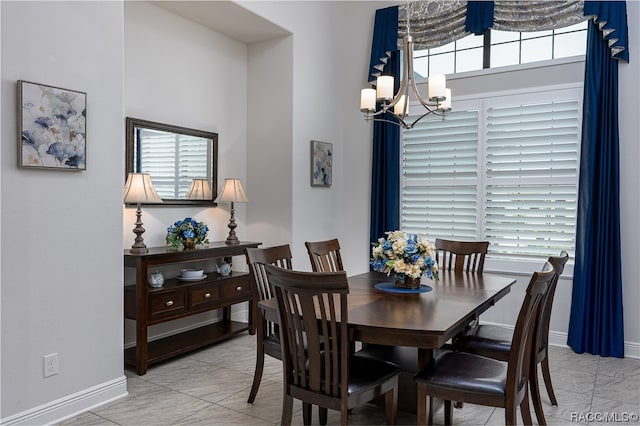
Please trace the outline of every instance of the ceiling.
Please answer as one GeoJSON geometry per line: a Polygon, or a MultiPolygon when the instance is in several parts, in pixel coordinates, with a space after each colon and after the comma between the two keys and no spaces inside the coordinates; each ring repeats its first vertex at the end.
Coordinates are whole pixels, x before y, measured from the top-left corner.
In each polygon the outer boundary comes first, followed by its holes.
{"type": "Polygon", "coordinates": [[[246,44],[250,44],[270,40],[291,34],[277,25],[253,13],[234,2],[226,0],[222,1],[210,0],[206,1],[174,0],[166,1],[161,0],[149,2],[155,5],[185,18],[214,30],[246,44]]]}

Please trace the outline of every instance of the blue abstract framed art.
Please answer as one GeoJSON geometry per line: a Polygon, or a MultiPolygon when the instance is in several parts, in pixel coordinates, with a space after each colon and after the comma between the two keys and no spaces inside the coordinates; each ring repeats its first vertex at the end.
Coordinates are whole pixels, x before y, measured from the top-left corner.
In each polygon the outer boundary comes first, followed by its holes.
{"type": "Polygon", "coordinates": [[[332,183],[332,158],[333,154],[332,143],[316,141],[311,140],[311,186],[330,187],[332,183]]]}
{"type": "Polygon", "coordinates": [[[17,83],[18,101],[18,167],[37,169],[72,170],[78,171],[86,170],[86,109],[87,93],[20,80],[17,83]]]}

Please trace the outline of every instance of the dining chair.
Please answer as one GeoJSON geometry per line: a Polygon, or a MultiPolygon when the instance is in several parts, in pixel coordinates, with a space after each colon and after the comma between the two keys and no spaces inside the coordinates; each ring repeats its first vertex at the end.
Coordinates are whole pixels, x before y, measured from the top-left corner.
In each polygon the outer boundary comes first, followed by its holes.
{"type": "Polygon", "coordinates": [[[326,409],[340,410],[342,426],[348,424],[348,410],[356,406],[384,395],[387,424],[395,424],[397,412],[398,384],[399,367],[384,361],[360,358],[349,350],[348,310],[347,299],[349,289],[346,272],[305,272],[293,271],[272,265],[264,265],[268,278],[275,291],[282,333],[281,338],[283,351],[284,391],[281,424],[290,426],[292,419],[293,398],[303,401],[303,420],[305,425],[310,423],[311,405],[321,406],[321,424],[326,424],[326,409]]]}
{"type": "Polygon", "coordinates": [[[340,252],[340,245],[338,239],[330,239],[330,240],[311,242],[305,242],[305,244],[310,260],[313,272],[330,272],[343,271],[344,269],[340,252]]]}
{"type": "Polygon", "coordinates": [[[274,264],[287,269],[292,269],[292,254],[288,244],[264,248],[245,248],[245,254],[250,273],[250,279],[254,295],[254,315],[256,319],[257,350],[254,377],[248,400],[248,403],[253,403],[257,394],[264,368],[265,353],[281,361],[282,359],[280,336],[278,324],[267,320],[257,306],[257,302],[275,297],[264,268],[264,264],[274,264]]]}
{"type": "MultiPolygon", "coordinates": [[[[436,238],[434,245],[436,249],[436,262],[442,271],[452,271],[456,273],[460,273],[464,272],[476,274],[482,274],[484,269],[484,264],[489,245],[489,241],[464,241],[436,238]]],[[[464,334],[475,328],[479,322],[477,317],[470,321],[461,333],[464,334]]]]}
{"type": "MultiPolygon", "coordinates": [[[[542,376],[552,405],[558,406],[551,380],[548,356],[548,338],[553,301],[558,280],[569,258],[568,253],[563,250],[559,256],[550,256],[547,261],[553,266],[555,274],[543,299],[539,317],[537,318],[533,344],[529,383],[530,383],[530,391],[538,423],[542,425],[546,423],[543,412],[538,381],[537,366],[541,365],[542,376]]],[[[510,355],[513,330],[498,325],[488,324],[480,324],[474,329],[473,333],[456,337],[452,345],[453,349],[483,356],[502,361],[507,361],[510,355]]]]}
{"type": "Polygon", "coordinates": [[[488,406],[505,408],[505,425],[516,425],[516,411],[519,406],[525,424],[532,424],[531,414],[529,408],[528,385],[529,367],[531,360],[532,343],[537,319],[542,308],[542,303],[551,282],[556,274],[551,264],[546,262],[542,271],[533,273],[518,315],[507,362],[500,361],[467,352],[446,351],[420,371],[415,377],[417,384],[417,424],[433,424],[432,398],[439,398],[445,401],[445,424],[450,425],[452,420],[452,401],[457,401],[488,406]]]}
{"type": "Polygon", "coordinates": [[[436,260],[441,269],[448,271],[463,272],[482,273],[483,271],[485,258],[488,250],[489,245],[489,241],[460,241],[436,238],[435,242],[436,254],[436,260]]]}

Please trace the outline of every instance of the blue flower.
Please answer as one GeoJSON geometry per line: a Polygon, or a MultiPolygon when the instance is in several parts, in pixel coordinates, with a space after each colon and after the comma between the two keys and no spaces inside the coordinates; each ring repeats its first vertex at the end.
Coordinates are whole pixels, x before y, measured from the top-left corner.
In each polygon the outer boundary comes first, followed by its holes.
{"type": "Polygon", "coordinates": [[[36,119],[35,122],[37,124],[44,128],[48,129],[50,127],[54,124],[52,120],[48,117],[42,116],[36,119]]]}
{"type": "Polygon", "coordinates": [[[412,255],[418,252],[418,248],[414,240],[409,239],[406,244],[404,251],[406,255],[412,255]]]}
{"type": "Polygon", "coordinates": [[[371,262],[371,264],[374,270],[375,271],[379,272],[383,272],[385,266],[385,262],[380,258],[377,258],[371,262]]]}

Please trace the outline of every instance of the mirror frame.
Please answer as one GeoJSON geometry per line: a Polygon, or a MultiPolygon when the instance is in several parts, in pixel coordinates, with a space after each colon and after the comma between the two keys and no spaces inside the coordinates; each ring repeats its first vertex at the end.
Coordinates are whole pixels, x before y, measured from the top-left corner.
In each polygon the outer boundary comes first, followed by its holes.
{"type": "Polygon", "coordinates": [[[161,206],[175,206],[179,205],[192,206],[198,205],[205,206],[214,206],[218,205],[214,201],[217,196],[218,152],[218,134],[216,133],[156,122],[130,117],[126,117],[126,155],[125,180],[129,172],[135,172],[135,160],[134,156],[135,148],[135,128],[146,128],[154,130],[200,137],[212,140],[212,153],[213,157],[211,162],[212,166],[212,180],[211,184],[212,196],[211,200],[168,199],[163,199],[163,203],[151,203],[148,205],[161,206]]]}

